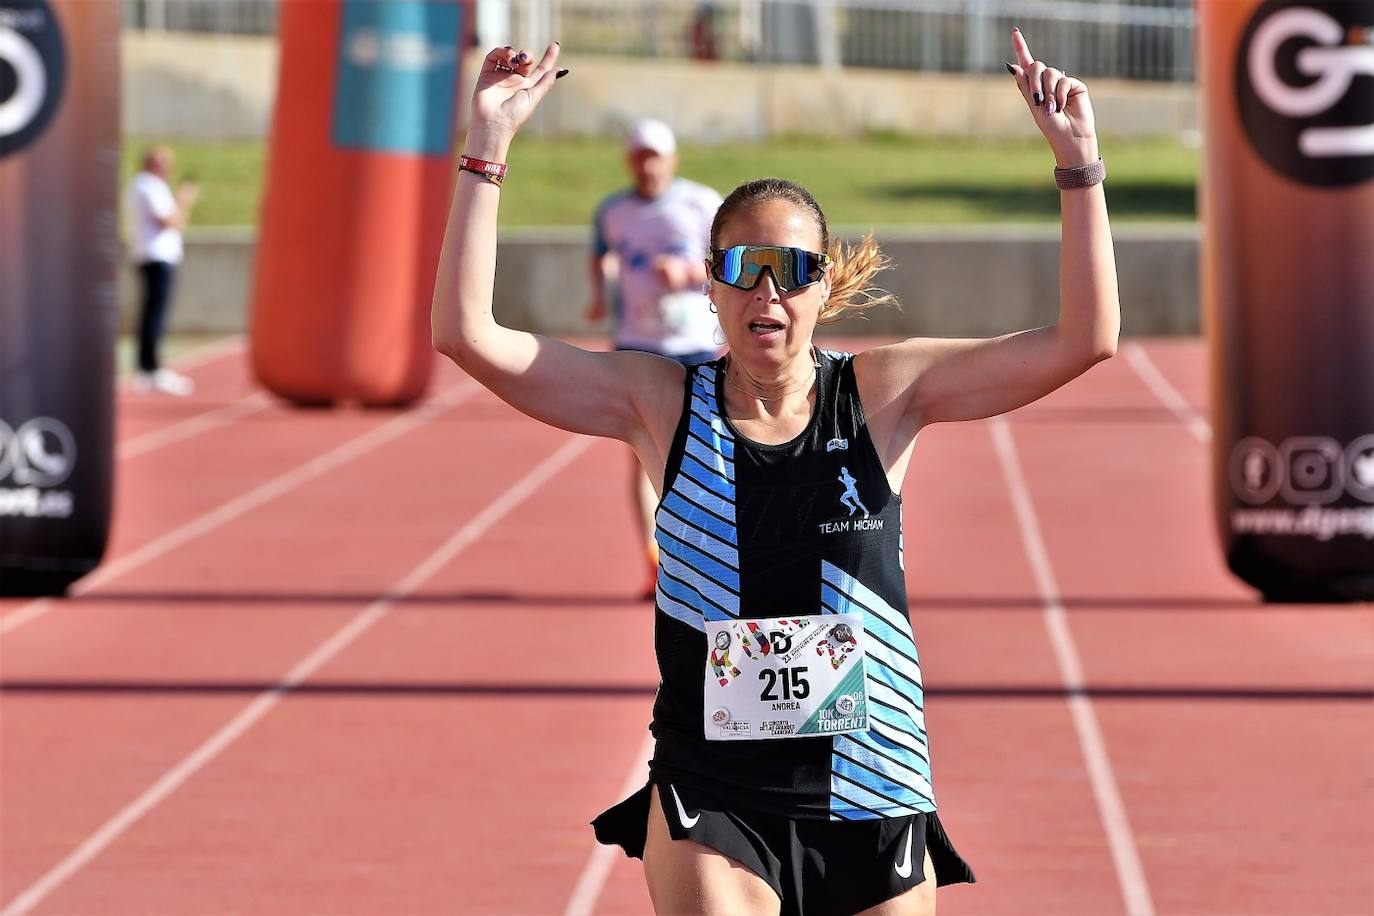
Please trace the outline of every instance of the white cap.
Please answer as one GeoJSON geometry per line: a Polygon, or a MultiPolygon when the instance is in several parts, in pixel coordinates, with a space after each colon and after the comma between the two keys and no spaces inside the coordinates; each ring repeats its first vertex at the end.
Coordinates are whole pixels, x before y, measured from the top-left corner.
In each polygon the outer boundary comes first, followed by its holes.
{"type": "Polygon", "coordinates": [[[631,153],[641,150],[650,150],[661,155],[670,155],[676,152],[676,141],[671,128],[664,122],[653,119],[640,119],[630,126],[626,139],[626,150],[631,153]]]}

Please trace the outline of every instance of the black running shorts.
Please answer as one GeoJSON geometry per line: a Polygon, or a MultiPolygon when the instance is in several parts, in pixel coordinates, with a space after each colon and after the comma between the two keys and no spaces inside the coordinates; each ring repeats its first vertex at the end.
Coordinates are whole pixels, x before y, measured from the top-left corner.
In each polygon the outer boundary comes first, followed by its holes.
{"type": "MultiPolygon", "coordinates": [[[[976,881],[973,872],[955,850],[935,813],[860,821],[794,819],[758,813],[733,805],[724,805],[709,796],[665,781],[658,783],[660,801],[672,840],[688,839],[712,848],[741,863],[766,881],[780,897],[782,916],[813,916],[817,914],[854,914],[904,893],[924,880],[922,865],[928,849],[934,867],[937,886],[976,881]]],[[[599,816],[593,824],[599,843],[621,846],[629,857],[642,858],[646,837],[652,783],[599,816]]]]}

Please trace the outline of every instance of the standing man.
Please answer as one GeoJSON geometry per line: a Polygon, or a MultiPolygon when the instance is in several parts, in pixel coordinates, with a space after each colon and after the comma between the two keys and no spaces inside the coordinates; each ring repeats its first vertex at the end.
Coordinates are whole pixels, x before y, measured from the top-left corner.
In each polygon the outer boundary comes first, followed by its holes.
{"type": "MultiPolygon", "coordinates": [[[[611,314],[615,349],[647,351],[690,365],[714,360],[720,348],[720,327],[703,289],[711,225],[723,197],[711,188],[675,176],[678,161],[675,138],[667,123],[645,118],[631,125],[626,142],[626,162],[634,185],[603,200],[595,216],[593,252],[590,263],[592,300],[585,317],[596,322],[611,314]]],[[[631,484],[647,555],[646,597],[653,598],[659,553],[653,538],[656,493],[636,460],[632,463],[631,484]]]]}
{"type": "Polygon", "coordinates": [[[133,179],[129,189],[129,211],[132,215],[132,255],[139,271],[142,289],[139,328],[138,369],[133,380],[134,389],[142,391],[154,390],[176,396],[188,396],[194,387],[192,380],[160,365],[159,344],[164,329],[176,269],[183,257],[183,234],[199,192],[195,185],[183,182],[174,196],[167,182],[174,162],[174,154],[169,147],[158,145],[145,152],[141,171],[133,179]]]}

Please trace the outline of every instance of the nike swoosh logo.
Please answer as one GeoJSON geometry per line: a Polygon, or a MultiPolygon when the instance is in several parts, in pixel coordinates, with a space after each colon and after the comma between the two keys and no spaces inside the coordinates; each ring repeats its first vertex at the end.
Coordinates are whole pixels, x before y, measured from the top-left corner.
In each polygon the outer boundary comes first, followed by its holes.
{"type": "MultiPolygon", "coordinates": [[[[700,813],[693,817],[689,818],[675,788],[670,785],[670,790],[674,798],[679,818],[684,827],[689,828],[693,827],[700,819],[700,813]]],[[[910,850],[908,844],[908,860],[910,850]]],[[[910,869],[908,864],[908,875],[910,869]]]]}
{"type": "Polygon", "coordinates": [[[893,866],[898,876],[904,879],[910,878],[912,871],[912,862],[911,858],[912,848],[912,832],[914,827],[914,823],[909,825],[905,848],[904,856],[901,863],[893,866]]]}

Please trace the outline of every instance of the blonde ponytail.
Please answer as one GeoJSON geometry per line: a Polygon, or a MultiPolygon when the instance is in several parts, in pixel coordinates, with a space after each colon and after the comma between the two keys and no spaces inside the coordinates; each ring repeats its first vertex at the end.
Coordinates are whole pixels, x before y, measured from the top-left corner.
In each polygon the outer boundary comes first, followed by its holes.
{"type": "Polygon", "coordinates": [[[830,294],[819,313],[818,324],[827,324],[874,307],[889,304],[898,305],[896,298],[885,290],[870,284],[876,274],[890,266],[890,260],[881,253],[871,233],[864,235],[857,245],[848,245],[837,239],[831,241],[827,252],[832,260],[830,294]]]}

